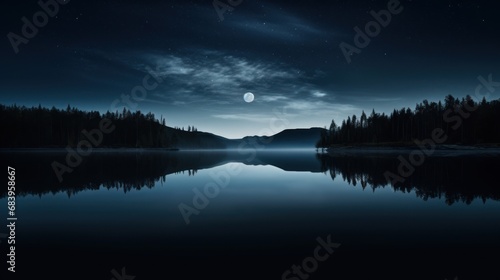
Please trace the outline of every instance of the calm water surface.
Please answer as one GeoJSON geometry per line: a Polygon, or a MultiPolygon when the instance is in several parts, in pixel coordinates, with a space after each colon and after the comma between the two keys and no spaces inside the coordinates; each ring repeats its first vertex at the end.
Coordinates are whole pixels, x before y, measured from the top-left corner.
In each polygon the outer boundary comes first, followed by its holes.
{"type": "MultiPolygon", "coordinates": [[[[0,152],[2,165],[16,167],[17,192],[16,261],[17,277],[49,276],[53,279],[113,279],[112,270],[120,271],[125,266],[127,274],[143,279],[376,279],[384,277],[394,279],[499,279],[500,219],[500,189],[498,185],[499,157],[431,157],[404,183],[394,186],[388,185],[383,175],[386,170],[397,172],[398,160],[393,156],[331,156],[302,151],[261,152],[256,155],[226,152],[109,152],[97,151],[89,157],[71,173],[64,174],[61,184],[50,166],[54,160],[64,163],[65,152],[0,152]],[[341,244],[325,261],[320,261],[310,274],[281,276],[294,265],[301,265],[305,258],[313,256],[319,238],[341,244]],[[181,213],[181,209],[192,209],[189,217],[181,213]]],[[[5,187],[0,196],[0,205],[7,205],[5,187]]],[[[4,239],[0,246],[3,257],[7,247],[4,239]]]]}

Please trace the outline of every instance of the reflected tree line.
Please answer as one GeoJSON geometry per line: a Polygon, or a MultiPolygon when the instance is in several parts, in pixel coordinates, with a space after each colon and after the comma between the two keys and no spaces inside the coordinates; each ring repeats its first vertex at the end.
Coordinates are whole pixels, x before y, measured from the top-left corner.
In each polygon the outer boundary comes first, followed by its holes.
{"type": "Polygon", "coordinates": [[[457,202],[469,204],[476,199],[480,199],[484,202],[488,199],[500,200],[500,188],[498,188],[498,177],[495,170],[500,163],[500,157],[477,157],[473,156],[453,157],[430,157],[420,166],[415,169],[414,173],[403,182],[391,186],[383,174],[387,171],[397,172],[400,163],[396,156],[342,156],[334,156],[326,154],[318,154],[317,158],[321,161],[322,170],[330,175],[333,180],[342,179],[354,187],[359,186],[364,190],[368,188],[374,191],[379,188],[391,187],[396,191],[407,193],[414,192],[420,199],[427,200],[433,198],[444,198],[448,206],[457,202]]]}
{"type": "MultiPolygon", "coordinates": [[[[41,152],[27,153],[17,152],[1,153],[0,162],[3,166],[11,166],[16,168],[16,196],[53,194],[64,192],[70,197],[78,192],[86,190],[97,190],[103,187],[107,189],[122,189],[125,193],[135,189],[150,188],[154,187],[157,182],[166,183],[167,175],[187,172],[189,176],[194,176],[198,170],[215,166],[225,159],[225,154],[212,152],[209,156],[203,153],[184,153],[179,157],[176,152],[112,152],[96,152],[85,158],[81,165],[74,169],[72,173],[66,175],[63,181],[59,182],[50,164],[54,161],[64,162],[66,154],[62,152],[52,153],[41,152]]],[[[0,193],[1,198],[6,196],[6,189],[0,193]]]]}
{"type": "MultiPolygon", "coordinates": [[[[16,192],[17,196],[54,194],[62,192],[70,196],[85,190],[97,190],[101,188],[122,190],[126,192],[143,188],[152,188],[158,183],[167,185],[167,174],[184,174],[194,177],[198,171],[218,166],[230,162],[239,162],[249,165],[272,165],[287,171],[323,173],[329,174],[332,180],[342,180],[354,187],[360,187],[366,191],[389,187],[397,191],[405,193],[415,192],[418,197],[424,200],[435,198],[444,198],[447,204],[462,202],[469,204],[477,198],[483,201],[487,199],[500,200],[500,188],[498,188],[497,168],[500,162],[500,157],[495,156],[485,157],[466,156],[460,157],[429,157],[424,164],[416,168],[414,173],[402,183],[391,186],[384,176],[384,172],[389,171],[397,172],[399,163],[397,156],[357,156],[351,154],[347,156],[326,154],[306,153],[301,154],[285,153],[274,154],[267,152],[258,155],[248,162],[248,155],[226,152],[144,152],[116,152],[112,153],[96,152],[89,157],[60,183],[51,168],[52,160],[64,160],[66,153],[26,153],[16,152],[2,153],[0,159],[2,165],[16,167],[16,192]]],[[[0,198],[6,197],[6,188],[0,191],[0,198]]]]}

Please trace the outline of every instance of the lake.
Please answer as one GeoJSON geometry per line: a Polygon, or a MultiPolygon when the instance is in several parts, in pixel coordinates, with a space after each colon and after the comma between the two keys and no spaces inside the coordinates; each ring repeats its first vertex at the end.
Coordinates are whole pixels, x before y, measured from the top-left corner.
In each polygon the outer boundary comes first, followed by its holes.
{"type": "MultiPolygon", "coordinates": [[[[496,155],[435,156],[430,158],[402,183],[391,186],[384,177],[385,171],[398,172],[398,162],[395,154],[321,154],[304,150],[247,152],[215,151],[97,151],[87,157],[59,182],[51,166],[54,161],[65,163],[66,151],[34,151],[0,152],[2,166],[15,167],[16,174],[16,276],[25,279],[36,276],[45,279],[144,279],[453,279],[500,279],[498,267],[500,243],[500,190],[498,180],[500,157],[496,155]]],[[[0,194],[0,205],[7,207],[7,188],[3,188],[0,194]]],[[[8,249],[5,238],[0,245],[3,260],[8,249]]],[[[6,211],[2,211],[2,221],[6,223],[6,211]]]]}

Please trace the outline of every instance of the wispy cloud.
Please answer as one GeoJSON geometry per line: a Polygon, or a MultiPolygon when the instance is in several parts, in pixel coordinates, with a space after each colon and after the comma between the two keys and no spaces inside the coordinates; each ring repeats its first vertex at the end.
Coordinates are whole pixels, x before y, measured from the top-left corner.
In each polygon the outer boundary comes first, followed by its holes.
{"type": "Polygon", "coordinates": [[[212,115],[212,117],[221,119],[230,120],[241,120],[261,123],[268,122],[274,118],[274,116],[273,115],[265,116],[267,115],[257,114],[215,114],[217,115],[212,115]]]}
{"type": "Polygon", "coordinates": [[[403,99],[399,97],[383,97],[365,96],[344,96],[344,99],[357,101],[370,102],[388,102],[399,101],[403,99]]]}
{"type": "Polygon", "coordinates": [[[262,12],[261,8],[253,14],[251,10],[245,14],[240,16],[231,23],[232,28],[240,29],[242,32],[248,36],[272,38],[274,40],[285,41],[292,42],[290,41],[303,42],[308,40],[308,39],[320,37],[330,37],[335,34],[333,32],[325,30],[306,19],[297,15],[283,10],[269,3],[264,8],[269,14],[273,14],[273,17],[261,17],[262,12]]]}
{"type": "Polygon", "coordinates": [[[315,91],[311,93],[312,96],[320,98],[323,97],[325,97],[327,94],[323,92],[319,91],[315,91]]]}
{"type": "Polygon", "coordinates": [[[348,112],[355,111],[361,109],[359,107],[349,104],[339,104],[322,101],[307,101],[301,100],[299,101],[291,101],[286,104],[285,108],[292,110],[297,110],[309,114],[315,114],[318,112],[322,113],[327,112],[335,112],[333,111],[348,112]]]}
{"type": "Polygon", "coordinates": [[[259,99],[262,100],[264,102],[271,102],[285,100],[289,99],[288,97],[282,96],[263,96],[259,99]]]}
{"type": "MultiPolygon", "coordinates": [[[[196,100],[200,100],[200,98],[214,100],[218,98],[224,99],[234,97],[238,97],[245,92],[256,90],[269,89],[272,85],[279,86],[290,82],[297,78],[297,72],[279,65],[260,61],[255,61],[218,52],[209,52],[196,55],[190,54],[185,56],[163,55],[147,55],[148,62],[138,66],[142,71],[150,72],[164,80],[163,84],[169,85],[163,88],[164,97],[178,100],[179,98],[185,101],[196,94],[196,100]],[[146,70],[146,65],[155,65],[146,70]]],[[[263,100],[272,101],[287,98],[269,95],[263,100]]],[[[266,92],[258,92],[264,94],[266,92]]]]}

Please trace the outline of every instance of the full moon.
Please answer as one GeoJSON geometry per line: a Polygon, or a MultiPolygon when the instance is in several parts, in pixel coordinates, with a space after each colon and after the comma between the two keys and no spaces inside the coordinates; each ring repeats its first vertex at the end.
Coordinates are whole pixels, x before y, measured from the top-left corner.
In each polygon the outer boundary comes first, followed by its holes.
{"type": "Polygon", "coordinates": [[[250,103],[254,101],[254,94],[250,92],[246,92],[248,93],[245,93],[243,99],[244,97],[245,102],[250,103]]]}

